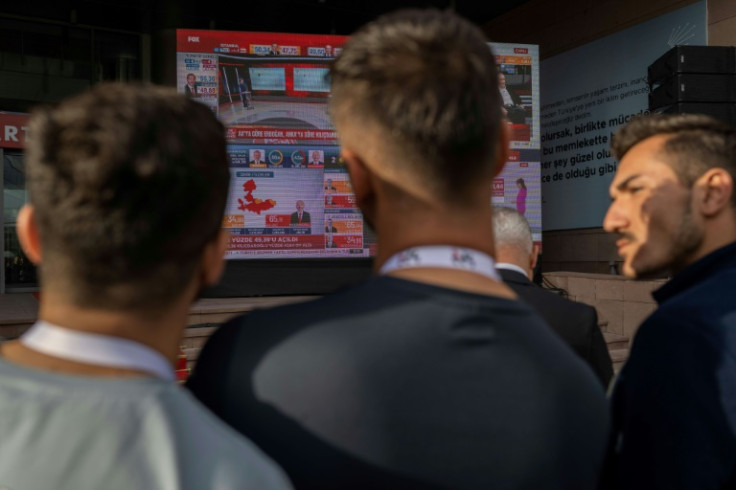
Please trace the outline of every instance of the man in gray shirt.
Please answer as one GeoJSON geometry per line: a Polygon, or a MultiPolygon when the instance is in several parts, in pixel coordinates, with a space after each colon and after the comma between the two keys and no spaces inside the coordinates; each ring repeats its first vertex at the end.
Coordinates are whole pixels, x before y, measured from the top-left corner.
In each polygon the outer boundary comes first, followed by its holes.
{"type": "Polygon", "coordinates": [[[30,203],[18,213],[18,235],[27,257],[38,265],[43,287],[38,322],[18,340],[0,344],[0,488],[44,490],[75,489],[285,489],[290,487],[282,472],[250,442],[232,432],[175,383],[173,367],[189,308],[201,289],[219,280],[228,236],[220,228],[229,181],[223,128],[207,108],[164,88],[110,84],[65,101],[54,109],[35,111],[29,124],[34,136],[28,147],[27,162],[30,203]]]}

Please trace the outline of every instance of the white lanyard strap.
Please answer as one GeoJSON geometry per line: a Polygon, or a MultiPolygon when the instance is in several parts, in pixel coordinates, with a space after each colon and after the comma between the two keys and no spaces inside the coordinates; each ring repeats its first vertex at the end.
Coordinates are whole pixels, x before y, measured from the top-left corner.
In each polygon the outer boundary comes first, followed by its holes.
{"type": "Polygon", "coordinates": [[[440,245],[441,246],[420,246],[401,251],[388,259],[379,270],[379,274],[386,274],[399,269],[426,267],[433,267],[446,268],[470,271],[500,282],[501,279],[495,268],[494,259],[489,255],[474,249],[440,245]]]}
{"type": "Polygon", "coordinates": [[[44,321],[38,321],[24,334],[19,339],[22,344],[31,349],[52,356],[67,360],[109,367],[123,368],[143,371],[151,374],[158,378],[174,382],[176,378],[172,364],[160,353],[153,349],[134,341],[115,337],[78,331],[57,326],[44,321]]]}

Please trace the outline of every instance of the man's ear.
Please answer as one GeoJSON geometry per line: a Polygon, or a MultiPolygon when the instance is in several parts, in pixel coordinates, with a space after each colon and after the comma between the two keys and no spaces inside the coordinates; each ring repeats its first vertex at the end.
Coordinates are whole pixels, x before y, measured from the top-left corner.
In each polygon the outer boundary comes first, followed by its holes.
{"type": "Polygon", "coordinates": [[[508,159],[511,134],[509,124],[505,118],[501,122],[501,126],[499,131],[498,146],[497,148],[496,163],[493,176],[495,177],[501,173],[508,159]]]}
{"type": "Polygon", "coordinates": [[[710,169],[697,179],[694,187],[701,191],[695,195],[698,200],[698,204],[703,215],[707,217],[712,217],[720,213],[722,209],[731,206],[734,189],[734,184],[733,179],[729,172],[722,168],[715,167],[710,169]]]}
{"type": "Polygon", "coordinates": [[[533,244],[532,251],[530,257],[530,263],[529,268],[532,272],[532,274],[537,265],[538,261],[539,253],[539,245],[537,244],[533,244]]]}
{"type": "Polygon", "coordinates": [[[21,247],[28,258],[32,263],[38,266],[42,260],[42,249],[35,214],[35,209],[31,204],[26,204],[20,210],[17,217],[16,230],[21,247]]]}
{"type": "Polygon", "coordinates": [[[203,282],[205,286],[213,286],[219,281],[224,271],[225,265],[225,260],[224,256],[228,246],[230,238],[230,233],[222,227],[215,238],[205,246],[202,256],[202,266],[203,282]]]}

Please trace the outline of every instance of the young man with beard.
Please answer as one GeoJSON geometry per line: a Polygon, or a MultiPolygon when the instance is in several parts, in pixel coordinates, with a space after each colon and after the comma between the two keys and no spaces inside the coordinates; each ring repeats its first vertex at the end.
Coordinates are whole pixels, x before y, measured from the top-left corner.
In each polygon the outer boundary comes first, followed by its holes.
{"type": "Polygon", "coordinates": [[[700,114],[643,117],[628,124],[614,138],[612,148],[620,163],[610,187],[612,203],[604,219],[604,229],[618,235],[618,251],[624,261],[623,273],[630,278],[642,278],[669,271],[675,277],[652,294],[660,307],[641,325],[633,342],[630,358],[620,373],[612,397],[614,425],[610,483],[620,489],[707,489],[736,488],[736,194],[733,187],[736,174],[736,130],[700,114]]]}
{"type": "Polygon", "coordinates": [[[480,29],[448,11],[402,11],[379,18],[351,37],[331,68],[331,110],[358,205],[378,236],[374,278],[315,301],[250,314],[222,326],[205,348],[189,384],[199,398],[283,465],[297,488],[344,489],[516,488],[587,489],[594,487],[607,436],[607,413],[602,388],[591,372],[499,278],[493,265],[494,246],[490,203],[493,178],[501,171],[508,150],[494,58],[480,29]]]}

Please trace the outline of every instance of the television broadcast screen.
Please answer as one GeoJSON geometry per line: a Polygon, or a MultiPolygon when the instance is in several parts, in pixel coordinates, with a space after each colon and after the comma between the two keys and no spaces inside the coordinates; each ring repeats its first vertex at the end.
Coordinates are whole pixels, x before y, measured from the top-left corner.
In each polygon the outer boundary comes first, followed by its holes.
{"type": "Polygon", "coordinates": [[[538,46],[534,45],[507,43],[489,43],[495,55],[499,73],[499,86],[510,131],[511,139],[509,156],[502,173],[494,180],[491,201],[493,205],[515,208],[526,217],[531,227],[534,241],[541,245],[542,238],[541,157],[539,102],[539,63],[538,46]]]}
{"type": "Polygon", "coordinates": [[[188,30],[177,30],[177,76],[179,91],[210,107],[227,128],[228,150],[232,178],[224,223],[232,236],[227,258],[271,258],[368,257],[375,253],[375,238],[366,226],[356,205],[346,170],[341,162],[335,134],[326,109],[330,89],[328,77],[329,65],[347,38],[340,36],[328,36],[188,30]]]}
{"type": "MultiPolygon", "coordinates": [[[[236,32],[201,30],[177,30],[177,84],[180,92],[208,106],[226,126],[232,179],[224,222],[232,237],[227,255],[228,259],[366,257],[375,255],[375,237],[357,208],[346,170],[339,156],[339,147],[328,113],[329,81],[327,77],[330,64],[347,38],[342,36],[236,32]]],[[[517,207],[530,220],[536,242],[541,240],[541,204],[539,167],[538,60],[536,46],[492,43],[492,48],[518,107],[508,109],[512,135],[512,155],[502,175],[494,182],[492,203],[517,207]]]]}

